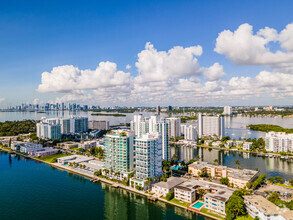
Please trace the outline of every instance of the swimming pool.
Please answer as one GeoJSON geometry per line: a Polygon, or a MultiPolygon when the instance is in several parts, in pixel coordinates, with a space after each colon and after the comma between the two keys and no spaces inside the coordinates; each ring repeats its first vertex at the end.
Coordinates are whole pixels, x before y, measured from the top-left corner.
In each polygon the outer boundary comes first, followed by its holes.
{"type": "Polygon", "coordinates": [[[194,208],[200,210],[201,208],[204,204],[203,202],[199,201],[196,202],[196,203],[191,206],[194,208]]]}
{"type": "Polygon", "coordinates": [[[176,165],[178,166],[173,166],[172,169],[174,170],[178,170],[182,168],[182,166],[176,165]]]}

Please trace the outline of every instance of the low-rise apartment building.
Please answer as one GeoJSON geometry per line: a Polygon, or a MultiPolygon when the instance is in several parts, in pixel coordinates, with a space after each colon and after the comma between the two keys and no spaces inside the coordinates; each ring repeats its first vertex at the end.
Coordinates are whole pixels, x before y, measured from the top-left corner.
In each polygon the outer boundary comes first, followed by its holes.
{"type": "Polygon", "coordinates": [[[58,149],[46,148],[42,148],[42,149],[34,151],[29,151],[28,154],[38,157],[42,157],[52,155],[54,155],[58,153],[58,149]]]}
{"type": "Polygon", "coordinates": [[[152,192],[158,195],[166,197],[166,196],[169,192],[174,191],[174,188],[178,185],[186,181],[185,179],[176,177],[171,177],[167,179],[167,182],[164,182],[162,181],[154,184],[152,188],[152,192]]]}
{"type": "Polygon", "coordinates": [[[244,196],[244,202],[248,213],[252,218],[256,218],[257,217],[261,220],[292,220],[293,218],[293,211],[282,209],[277,206],[263,197],[259,195],[253,195],[251,196],[244,196]]]}
{"type": "Polygon", "coordinates": [[[189,180],[189,181],[184,182],[180,184],[175,187],[174,188],[174,198],[178,200],[190,203],[194,202],[196,199],[196,181],[189,180]]]}
{"type": "Polygon", "coordinates": [[[240,188],[244,188],[247,184],[252,182],[258,177],[259,171],[246,169],[238,169],[228,168],[228,174],[229,184],[233,184],[236,187],[240,188]]]}
{"type": "Polygon", "coordinates": [[[244,142],[242,148],[244,150],[250,150],[252,146],[253,142],[244,142]]]}
{"type": "Polygon", "coordinates": [[[36,151],[41,149],[44,147],[40,144],[39,144],[28,142],[15,142],[17,143],[12,143],[11,145],[11,149],[17,151],[19,151],[23,153],[28,154],[29,151],[36,151]]]}
{"type": "Polygon", "coordinates": [[[254,170],[243,169],[243,170],[239,169],[229,168],[225,166],[217,165],[213,165],[206,162],[197,161],[187,166],[189,167],[188,168],[188,173],[193,175],[194,176],[200,176],[201,172],[207,173],[210,177],[219,178],[224,178],[228,177],[229,181],[229,183],[234,185],[234,187],[238,187],[241,188],[245,187],[248,182],[250,182],[254,181],[257,177],[259,172],[254,170]]]}
{"type": "Polygon", "coordinates": [[[228,173],[228,170],[226,166],[218,166],[210,164],[207,162],[205,162],[197,161],[189,165],[188,166],[188,173],[193,175],[194,176],[198,176],[203,172],[207,173],[209,176],[214,177],[219,177],[219,178],[223,177],[227,177],[228,173]]]}
{"type": "Polygon", "coordinates": [[[206,208],[225,215],[225,207],[226,203],[232,194],[233,194],[234,190],[228,187],[222,186],[223,185],[217,186],[214,183],[214,186],[211,186],[212,192],[204,195],[204,207],[206,208]]]}

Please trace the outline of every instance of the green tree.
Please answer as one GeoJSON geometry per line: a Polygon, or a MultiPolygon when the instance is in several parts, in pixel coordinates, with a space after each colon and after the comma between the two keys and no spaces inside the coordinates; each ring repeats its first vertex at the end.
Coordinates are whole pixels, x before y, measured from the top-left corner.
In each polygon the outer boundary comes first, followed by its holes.
{"type": "Polygon", "coordinates": [[[226,212],[226,219],[228,220],[232,220],[238,217],[246,214],[244,203],[244,201],[242,197],[237,195],[233,193],[233,194],[229,199],[226,204],[225,208],[226,212]]]}
{"type": "Polygon", "coordinates": [[[221,184],[228,185],[229,183],[229,179],[226,177],[222,177],[220,180],[221,184]]]}
{"type": "Polygon", "coordinates": [[[293,179],[290,179],[289,182],[290,185],[293,186],[293,179]]]}
{"type": "Polygon", "coordinates": [[[173,160],[178,161],[179,159],[177,154],[174,154],[172,157],[173,160]]]}
{"type": "Polygon", "coordinates": [[[169,201],[174,198],[174,191],[169,192],[166,196],[166,200],[169,201]]]}

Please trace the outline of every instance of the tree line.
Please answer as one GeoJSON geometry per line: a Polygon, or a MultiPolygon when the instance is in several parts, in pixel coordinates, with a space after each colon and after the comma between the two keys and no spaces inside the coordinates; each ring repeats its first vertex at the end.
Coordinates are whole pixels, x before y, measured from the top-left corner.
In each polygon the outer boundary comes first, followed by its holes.
{"type": "Polygon", "coordinates": [[[0,136],[15,136],[20,134],[24,134],[34,132],[36,132],[36,122],[38,121],[32,120],[25,120],[21,121],[10,121],[0,122],[0,136]]]}

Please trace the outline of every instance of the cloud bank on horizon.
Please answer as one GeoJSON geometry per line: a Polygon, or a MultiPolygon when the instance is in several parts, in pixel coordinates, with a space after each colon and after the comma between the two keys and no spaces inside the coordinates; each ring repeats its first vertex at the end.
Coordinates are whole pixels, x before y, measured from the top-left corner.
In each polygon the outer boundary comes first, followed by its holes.
{"type": "MultiPolygon", "coordinates": [[[[41,82],[36,91],[44,93],[49,92],[60,93],[61,97],[56,100],[58,102],[83,101],[125,104],[133,103],[142,104],[156,103],[185,104],[193,105],[192,103],[198,102],[207,103],[224,99],[233,102],[233,100],[269,97],[273,99],[279,99],[293,96],[293,24],[288,24],[279,34],[275,29],[267,27],[259,30],[254,34],[252,26],[246,23],[239,26],[235,31],[225,30],[218,34],[214,51],[219,54],[223,55],[233,63],[237,65],[248,66],[258,66],[264,69],[253,77],[241,76],[233,76],[228,80],[223,66],[217,62],[208,67],[201,66],[198,59],[203,53],[203,49],[200,45],[188,47],[175,46],[167,51],[159,51],[149,42],[145,44],[145,49],[138,53],[135,65],[137,74],[133,75],[128,72],[117,69],[117,64],[109,61],[99,63],[96,69],[92,70],[88,69],[82,70],[71,65],[58,66],[53,68],[51,72],[43,72],[41,82]]],[[[127,64],[126,71],[130,70],[131,66],[127,64]]]]}

